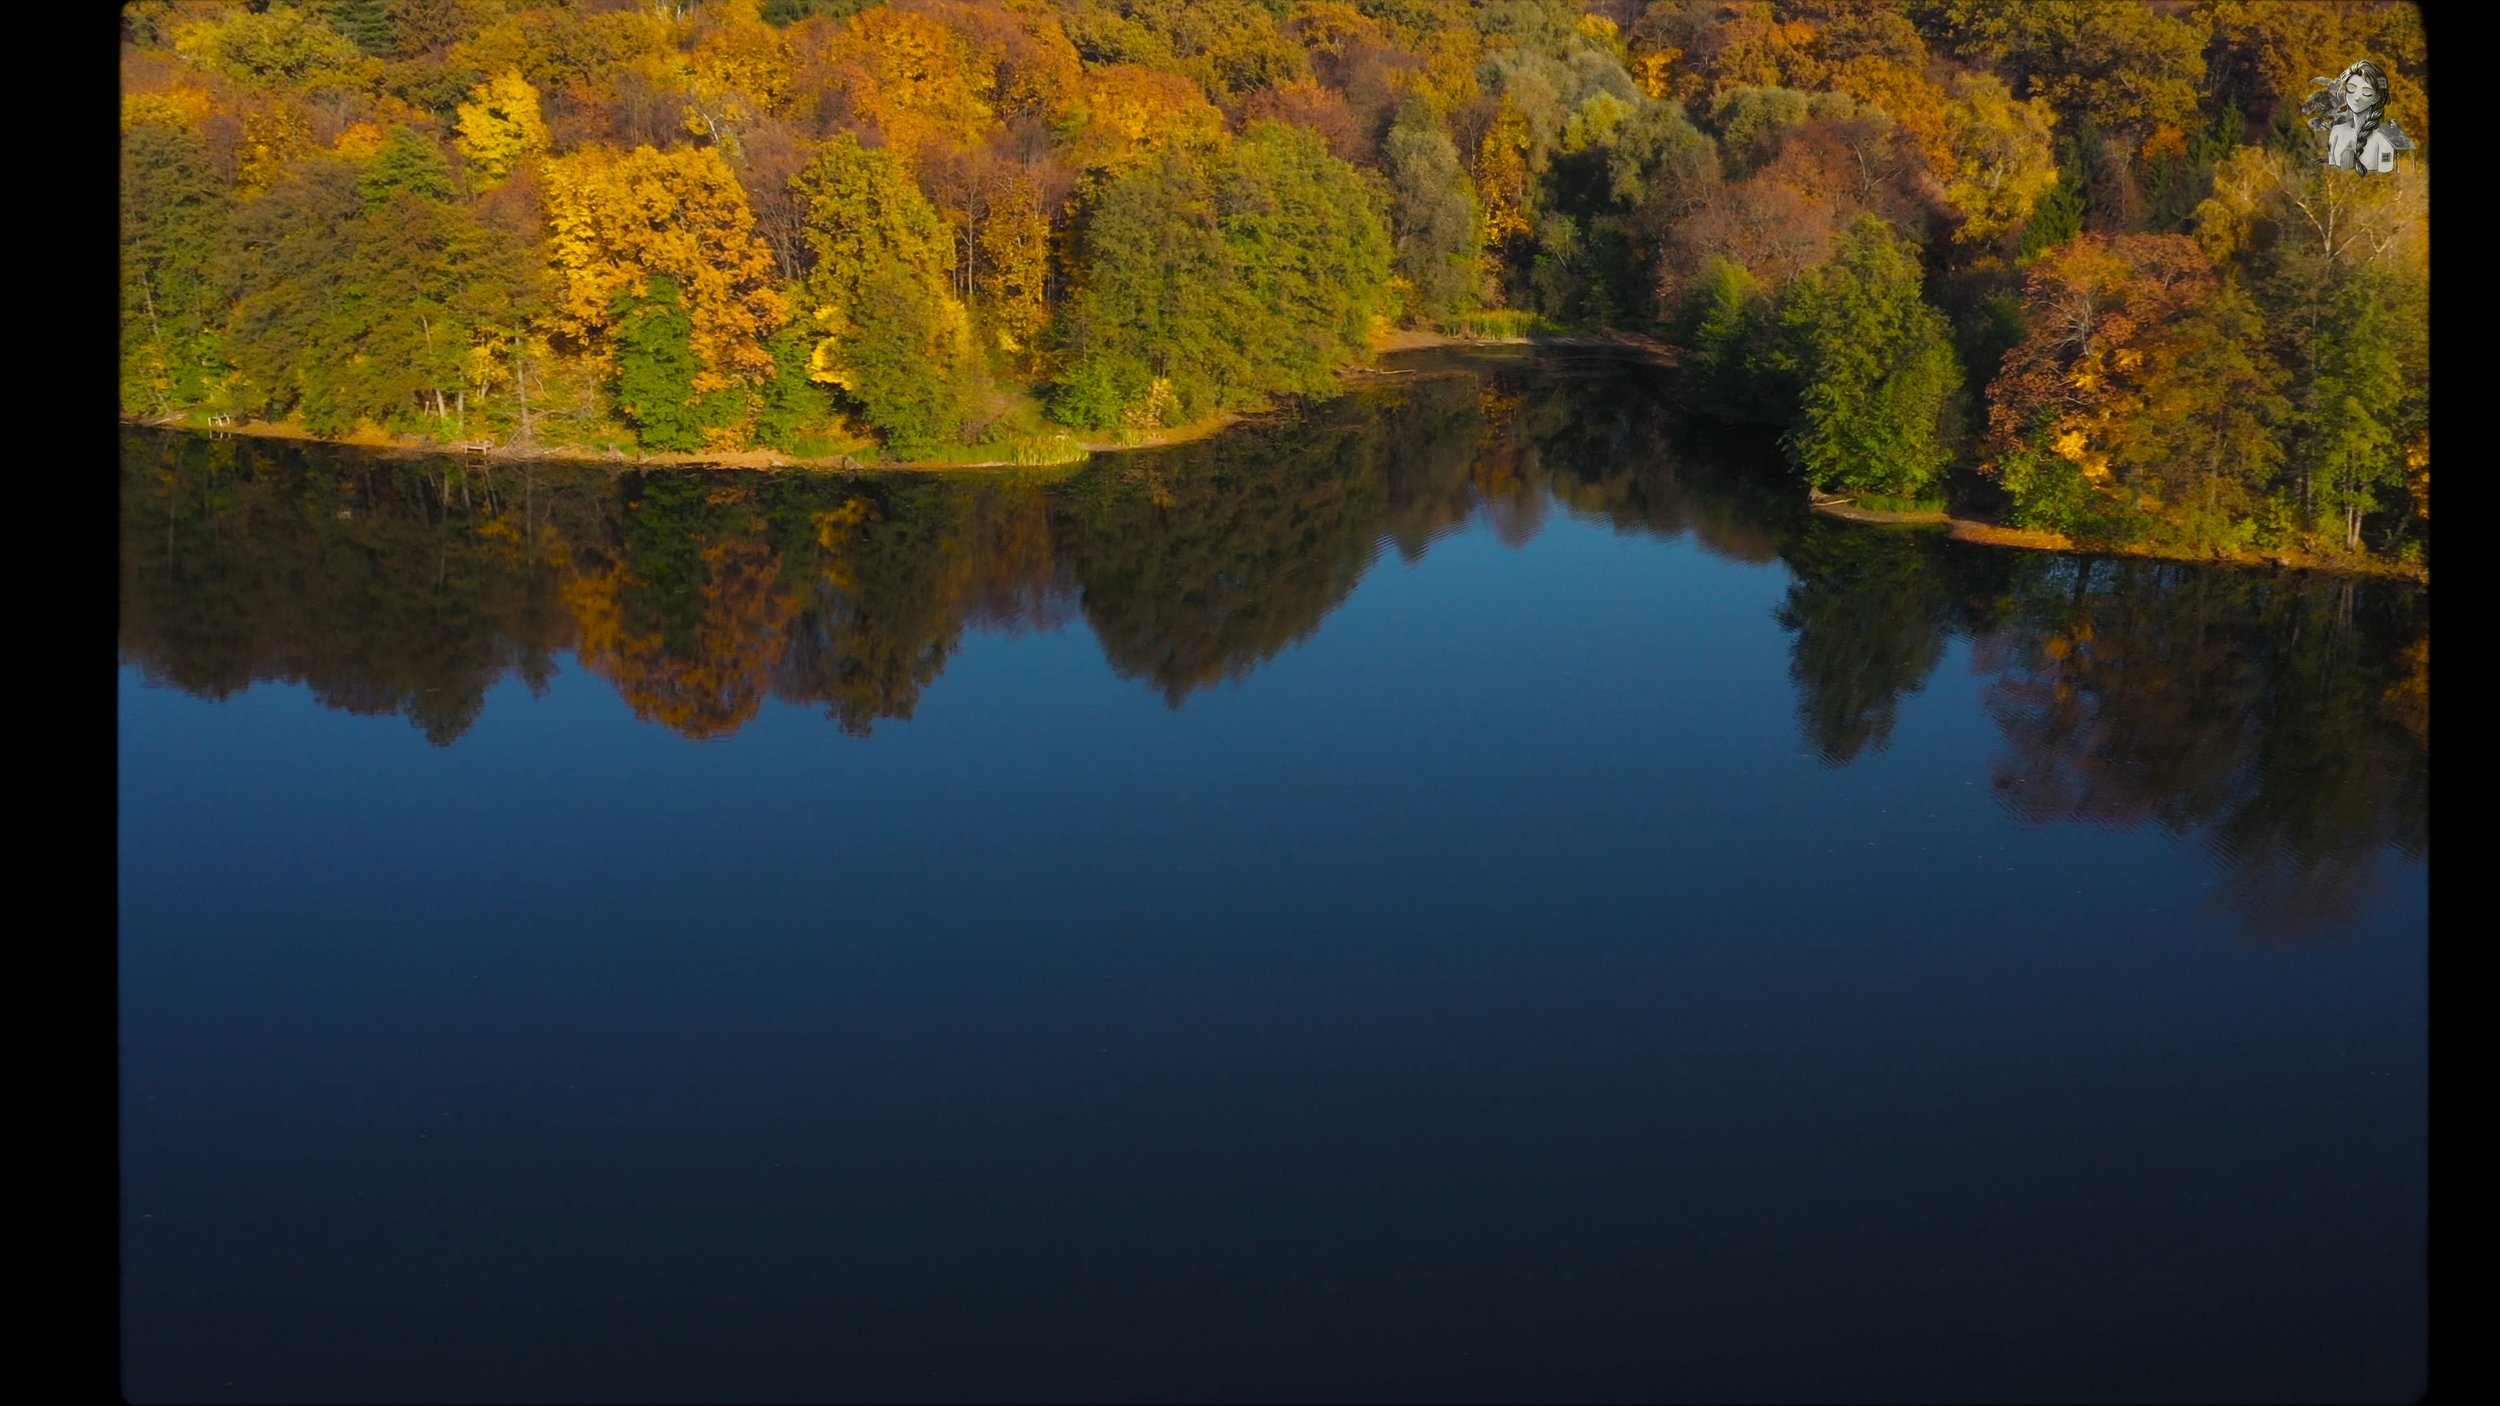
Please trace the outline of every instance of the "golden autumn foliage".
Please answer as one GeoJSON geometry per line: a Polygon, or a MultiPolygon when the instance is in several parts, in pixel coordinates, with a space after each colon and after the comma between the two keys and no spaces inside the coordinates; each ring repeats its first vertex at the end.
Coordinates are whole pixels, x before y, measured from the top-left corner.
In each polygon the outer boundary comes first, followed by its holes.
{"type": "Polygon", "coordinates": [[[1632,78],[1643,94],[1653,100],[1668,100],[1674,96],[1674,80],[1675,64],[1683,57],[1681,49],[1669,46],[1641,53],[1634,57],[1629,69],[1632,78]]]}
{"type": "Polygon", "coordinates": [[[887,146],[909,167],[923,146],[935,140],[962,147],[978,142],[993,120],[996,73],[964,38],[935,18],[919,12],[879,7],[854,15],[835,49],[835,64],[855,113],[875,125],[887,146]]]}
{"type": "Polygon", "coordinates": [[[1584,13],[1577,23],[1578,32],[1592,39],[1619,59],[1626,57],[1626,50],[1620,35],[1620,27],[1612,18],[1596,13],[1584,13]]]}
{"type": "Polygon", "coordinates": [[[611,354],[612,310],[619,294],[643,284],[654,274],[671,274],[685,291],[696,355],[704,366],[695,386],[701,392],[758,380],[773,370],[762,340],[786,320],[786,308],[773,286],[771,252],[756,235],[743,190],[716,149],[635,150],[627,154],[597,144],[548,160],[545,175],[550,264],[558,283],[550,318],[558,330],[598,358],[611,354]]]}
{"type": "MultiPolygon", "coordinates": [[[[1174,364],[1250,346],[1313,347],[1281,288],[1315,265],[1323,240],[1283,190],[1324,184],[1326,215],[1387,236],[1397,314],[1448,333],[1553,325],[1709,339],[1734,418],[1795,416],[1802,393],[1776,315],[1861,211],[1920,248],[1921,301],[1950,318],[1977,412],[2020,423],[2023,461],[2069,499],[2085,477],[2179,497],[2153,464],[2173,442],[2252,488],[2247,503],[2207,505],[2208,521],[2263,506],[2270,534],[2306,506],[2335,398],[2301,390],[2320,375],[2324,289],[2389,274],[2388,321],[2409,329],[2427,284],[2427,151],[2406,151],[2389,177],[2326,179],[2277,115],[2354,56],[2376,57],[2395,81],[2389,112],[2418,143],[2427,135],[2426,36],[2412,6],[2227,0],[1504,0],[275,0],[140,0],[122,26],[124,414],[161,417],[322,415],[325,426],[599,447],[683,448],[648,409],[685,403],[710,444],[816,457],[877,440],[1004,459],[1045,414],[1070,426],[1116,426],[1161,377],[1189,402],[1204,390],[1174,364]],[[286,351],[335,334],[340,365],[410,358],[357,352],[373,329],[405,325],[430,360],[438,328],[456,324],[466,353],[428,371],[423,394],[318,411],[286,351]],[[2264,395],[2199,396],[2280,376],[2299,404],[2225,446],[2195,438],[2264,395]],[[1121,356],[1076,354],[1087,319],[1142,332],[1121,356]],[[1318,141],[1233,161],[1270,123],[1318,141]],[[622,392],[627,364],[670,376],[666,397],[622,392]],[[392,190],[422,197],[422,213],[372,217],[392,190]],[[638,310],[618,357],[619,297],[638,310]],[[1116,316],[1088,296],[1128,288],[1116,316]],[[1198,239],[1239,225],[1239,248],[1198,239]]],[[[2399,365],[2348,355],[2370,398],[2403,403],[2348,453],[2375,551],[2427,553],[2427,345],[2388,336],[2399,365]]]]}
{"type": "Polygon", "coordinates": [[[2044,99],[2018,103],[2000,79],[1988,74],[1964,74],[1956,78],[1953,99],[1945,111],[1949,162],[1943,167],[1945,200],[1962,220],[1955,237],[1967,241],[1982,241],[2022,228],[2038,200],[2057,184],[2058,174],[2051,143],[2053,113],[2044,99]]]}
{"type": "Polygon", "coordinates": [[[704,28],[689,54],[695,79],[707,89],[739,91],[768,111],[778,110],[790,87],[790,48],[784,33],[761,20],[754,0],[718,0],[703,12],[704,28]]]}
{"type": "Polygon", "coordinates": [[[1440,112],[1455,112],[1475,98],[1481,90],[1477,70],[1485,52],[1481,37],[1471,28],[1451,26],[1430,31],[1421,40],[1420,51],[1424,61],[1422,72],[1415,81],[1416,87],[1440,112]]]}
{"type": "Polygon", "coordinates": [[[976,286],[982,317],[998,348],[1030,366],[1049,313],[1045,304],[1050,231],[1038,188],[1029,175],[1019,175],[1000,199],[993,202],[978,236],[979,265],[976,286]]]}
{"type": "Polygon", "coordinates": [[[1484,210],[1484,225],[1487,248],[1497,250],[1529,234],[1530,164],[1534,138],[1524,112],[1513,98],[1505,92],[1479,146],[1472,172],[1484,210]]]}
{"type": "Polygon", "coordinates": [[[1395,42],[1390,26],[1381,18],[1367,14],[1342,0],[1295,0],[1286,30],[1311,53],[1342,61],[1358,46],[1383,47],[1395,42]]]}
{"type": "Polygon", "coordinates": [[[705,579],[700,612],[687,639],[672,642],[664,629],[636,626],[624,603],[641,585],[623,562],[569,574],[560,591],[577,624],[578,655],[585,667],[614,684],[637,716],[698,740],[730,735],[753,719],[771,689],[772,669],[801,602],[779,582],[778,562],[768,539],[750,526],[704,545],[697,556],[705,579]]]}
{"type": "Polygon", "coordinates": [[[1112,65],[1089,74],[1078,101],[1078,122],[1068,149],[1075,164],[1084,169],[1124,170],[1167,146],[1201,144],[1219,139],[1223,129],[1222,115],[1187,75],[1132,65],[1112,65]]]}
{"type": "Polygon", "coordinates": [[[2149,356],[2170,333],[2175,322],[2210,293],[2215,282],[2212,266],[2190,241],[2174,236],[2128,236],[2111,241],[2089,236],[2067,245],[2035,267],[2027,279],[2028,336],[2007,354],[1990,393],[1989,422],[2000,449],[2036,433],[2055,455],[2079,466],[2090,479],[2108,480],[2114,441],[2141,420],[2147,398],[2160,390],[2148,382],[2149,356]]]}
{"type": "Polygon", "coordinates": [[[327,86],[361,87],[371,81],[377,67],[346,36],[329,27],[315,10],[277,4],[257,11],[237,6],[176,25],[172,34],[174,51],[201,69],[259,88],[304,90],[327,86]]]}
{"type": "Polygon", "coordinates": [[[999,120],[1034,117],[1055,121],[1066,114],[1083,80],[1083,64],[1050,0],[910,0],[909,9],[934,19],[954,34],[976,70],[990,73],[993,85],[987,96],[999,120]]]}
{"type": "Polygon", "coordinates": [[[332,142],[333,153],[349,161],[362,162],[372,159],[381,149],[387,135],[382,125],[369,121],[361,121],[348,125],[332,142]]]}
{"type": "Polygon", "coordinates": [[[273,188],[288,169],[317,149],[308,116],[299,105],[281,99],[255,102],[242,114],[237,187],[246,196],[263,193],[273,188]]]}
{"type": "Polygon", "coordinates": [[[1955,151],[1950,139],[1950,106],[1944,89],[1925,75],[1923,70],[1880,55],[1859,55],[1832,66],[1825,83],[1833,91],[1847,94],[1861,103],[1881,109],[1918,143],[1930,165],[1939,170],[1949,169],[1955,151]]]}
{"type": "Polygon", "coordinates": [[[1697,73],[1708,78],[1707,101],[1713,107],[1732,89],[1746,87],[1812,88],[1821,74],[1816,49],[1819,37],[1815,26],[1805,21],[1781,18],[1777,7],[1767,0],[1737,0],[1722,7],[1717,22],[1706,30],[1693,56],[1697,73]]]}
{"type": "Polygon", "coordinates": [[[2430,131],[2426,78],[2426,39],[2420,7],[2406,0],[2340,0],[2333,4],[2285,3],[2281,0],[2201,0],[2199,7],[2211,25],[2208,85],[2269,115],[2280,104],[2298,104],[2312,91],[2311,79],[2334,76],[2356,58],[2376,60],[2390,82],[2388,113],[2425,149],[2430,131]]]}
{"type": "Polygon", "coordinates": [[[671,67],[675,86],[682,92],[685,130],[735,153],[742,137],[761,118],[782,111],[791,89],[791,54],[783,33],[762,21],[753,0],[722,0],[701,13],[699,36],[683,59],[671,67]]]}
{"type": "Polygon", "coordinates": [[[2292,174],[2290,163],[2280,154],[2260,146],[2243,146],[2219,161],[2213,174],[2211,194],[2198,206],[2194,218],[2194,236],[2210,257],[2219,262],[2230,258],[2249,246],[2256,222],[2267,214],[2278,193],[2289,184],[2292,174]]]}
{"type": "Polygon", "coordinates": [[[570,7],[515,7],[515,11],[450,46],[448,61],[459,68],[487,74],[515,69],[545,94],[569,89],[586,93],[610,86],[618,74],[672,54],[676,30],[669,20],[647,8],[611,9],[592,12],[570,7]]]}
{"type": "Polygon", "coordinates": [[[2362,179],[2298,162],[2268,148],[2244,145],[2216,165],[2212,193],[2194,212],[2195,238],[2211,257],[2221,261],[2239,254],[2261,237],[2299,240],[2317,250],[2329,263],[2342,266],[2377,264],[2405,269],[2427,280],[2427,171],[2408,162],[2394,172],[2362,179]]]}
{"type": "Polygon", "coordinates": [[[457,148],[490,180],[498,180],[510,174],[524,160],[545,151],[548,136],[540,112],[539,92],[515,70],[509,70],[473,88],[469,100],[457,106],[457,148]]]}
{"type": "Polygon", "coordinates": [[[121,123],[125,128],[144,122],[153,122],[198,131],[212,110],[212,101],[205,91],[197,87],[181,86],[157,92],[124,93],[121,105],[121,123]]]}

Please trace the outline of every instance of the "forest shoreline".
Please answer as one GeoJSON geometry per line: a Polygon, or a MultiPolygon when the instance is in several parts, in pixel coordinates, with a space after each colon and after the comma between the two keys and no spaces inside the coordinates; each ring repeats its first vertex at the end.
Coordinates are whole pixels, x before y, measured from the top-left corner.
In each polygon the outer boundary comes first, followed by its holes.
{"type": "MultiPolygon", "coordinates": [[[[578,446],[466,446],[425,442],[409,436],[321,437],[284,423],[204,425],[160,418],[121,416],[123,426],[212,434],[234,434],[332,445],[397,456],[451,456],[498,463],[532,462],[625,469],[658,467],[866,474],[1023,471],[1048,473],[1080,467],[1083,458],[1052,464],[1020,464],[1013,461],[862,461],[852,456],[800,457],[764,450],[709,454],[596,451],[578,446]]],[[[2426,565],[2280,551],[2227,553],[2145,545],[2084,545],[2063,534],[1990,523],[1940,512],[1902,513],[1853,508],[1845,500],[1808,502],[1812,512],[1864,526],[1943,527],[1955,541],[1993,547],[2263,568],[2286,572],[2407,580],[2428,587],[2426,565]]],[[[1373,338],[1373,355],[1500,346],[1552,347],[1623,352],[1664,367],[1679,364],[1678,349],[1651,336],[1626,333],[1565,333],[1480,337],[1402,328],[1373,338]]],[[[1088,456],[1164,448],[1202,440],[1284,409],[1223,412],[1132,441],[1078,442],[1088,456]]],[[[1357,382],[1393,379],[1414,372],[1362,364],[1338,368],[1340,378],[1357,382]]]]}
{"type": "MultiPolygon", "coordinates": [[[[396,456],[451,457],[501,463],[528,462],[617,469],[657,468],[701,468],[735,470],[793,470],[847,474],[1066,469],[1082,464],[1082,457],[1055,463],[1025,464],[1010,460],[949,461],[945,460],[872,461],[850,456],[794,456],[771,450],[699,453],[598,450],[583,446],[444,443],[414,436],[319,436],[291,424],[256,421],[226,424],[202,424],[177,418],[121,416],[123,426],[214,435],[238,435],[328,445],[396,456]]],[[[1229,412],[1168,429],[1157,435],[1126,442],[1076,441],[1086,455],[1160,448],[1206,438],[1261,412],[1229,412]]]]}
{"type": "Polygon", "coordinates": [[[2102,556],[2118,556],[2201,564],[2265,568],[2281,572],[2403,580],[2428,587],[2430,574],[2426,565],[2353,557],[2326,557],[2296,550],[2220,552],[2140,544],[2120,545],[2083,545],[2060,533],[2018,528],[1961,518],[1949,518],[1946,525],[1953,540],[1988,546],[2102,556]]]}
{"type": "MultiPolygon", "coordinates": [[[[226,424],[200,424],[185,418],[119,416],[124,426],[213,434],[233,434],[332,445],[399,455],[445,455],[503,462],[522,461],[629,468],[789,469],[847,473],[917,473],[1072,468],[1082,459],[1050,464],[1024,464],[1011,460],[863,460],[851,455],[795,456],[772,450],[698,453],[598,450],[586,446],[449,443],[408,435],[321,436],[284,422],[250,421],[226,424]]],[[[1492,346],[1545,346],[1629,351],[1662,365],[1675,365],[1675,349],[1656,339],[1636,334],[1604,333],[1468,337],[1423,330],[1399,330],[1373,339],[1374,356],[1415,351],[1492,346]]],[[[1212,415],[1131,440],[1075,441],[1087,455],[1157,449],[1203,440],[1244,422],[1280,411],[1281,405],[1212,415]]],[[[1338,368],[1339,378],[1358,381],[1389,378],[1400,374],[1363,363],[1338,368]]]]}
{"type": "Polygon", "coordinates": [[[1977,545],[2026,550],[2265,568],[2282,571],[2406,580],[2428,586],[2428,567],[2366,558],[2340,558],[2285,551],[2225,553],[2145,545],[2094,545],[2079,543],[2063,533],[2008,526],[1955,516],[1945,511],[1895,512],[1857,508],[1846,500],[1809,499],[1809,509],[1820,515],[1860,525],[1945,529],[1953,540],[1977,545]]]}

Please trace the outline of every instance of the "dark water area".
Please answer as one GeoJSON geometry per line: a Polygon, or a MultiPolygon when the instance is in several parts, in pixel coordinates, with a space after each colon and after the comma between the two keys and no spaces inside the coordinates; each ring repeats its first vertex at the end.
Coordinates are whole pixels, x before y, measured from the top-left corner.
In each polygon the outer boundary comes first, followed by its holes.
{"type": "Polygon", "coordinates": [[[119,783],[123,1389],[135,1401],[1486,1400],[2411,1400],[2426,1374],[2427,592],[2390,583],[2007,551],[1806,516],[1765,454],[1679,419],[1668,373],[1596,357],[1407,358],[1406,375],[1205,441],[1035,476],[843,476],[493,465],[130,430],[121,441],[119,783]]]}

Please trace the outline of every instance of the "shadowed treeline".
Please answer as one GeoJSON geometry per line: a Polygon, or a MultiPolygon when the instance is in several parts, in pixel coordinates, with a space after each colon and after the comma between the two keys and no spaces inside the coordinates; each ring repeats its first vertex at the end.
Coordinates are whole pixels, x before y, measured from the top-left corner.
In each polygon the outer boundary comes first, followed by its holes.
{"type": "Polygon", "coordinates": [[[1826,765],[1846,766],[1886,747],[1900,709],[1962,639],[2003,742],[1991,778],[2008,811],[2025,820],[2160,826],[2206,845],[2227,872],[2224,899],[2268,932],[2332,923],[2363,895],[2386,851],[2427,853],[2427,592],[2412,586],[1985,549],[1922,533],[1839,524],[1803,515],[1756,443],[1698,439],[1664,399],[1671,378],[1606,357],[1418,360],[1363,391],[1166,450],[1104,457],[1057,478],[645,471],[379,457],[303,443],[129,431],[122,437],[122,656],[152,681],[219,698],[265,679],[301,683],[329,707],[406,717],[439,745],[461,737],[506,674],[540,688],[568,650],[647,719],[697,740],[733,734],[771,698],[819,710],[850,734],[909,717],[970,631],[1054,630],[1082,620],[1115,671],[1180,706],[1197,691],[1246,676],[1320,627],[1387,548],[1410,560],[1470,521],[1520,545],[1556,513],[1664,539],[1686,535],[1723,560],[1783,564],[1794,579],[1781,607],[1803,734],[1826,765]]]}

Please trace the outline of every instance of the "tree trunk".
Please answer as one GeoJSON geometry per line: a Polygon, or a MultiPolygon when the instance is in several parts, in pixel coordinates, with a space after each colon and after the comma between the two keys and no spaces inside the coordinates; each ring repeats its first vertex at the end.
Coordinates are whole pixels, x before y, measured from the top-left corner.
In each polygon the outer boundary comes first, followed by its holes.
{"type": "MultiPolygon", "coordinates": [[[[168,359],[160,324],[153,304],[152,281],[144,272],[140,276],[151,327],[151,341],[159,357],[168,359]]],[[[160,416],[171,415],[171,409],[168,397],[152,385],[152,389],[158,402],[160,416]]]]}
{"type": "Polygon", "coordinates": [[[514,351],[517,390],[520,403],[521,417],[521,445],[531,444],[533,435],[526,382],[526,362],[520,344],[516,341],[514,351]]]}

